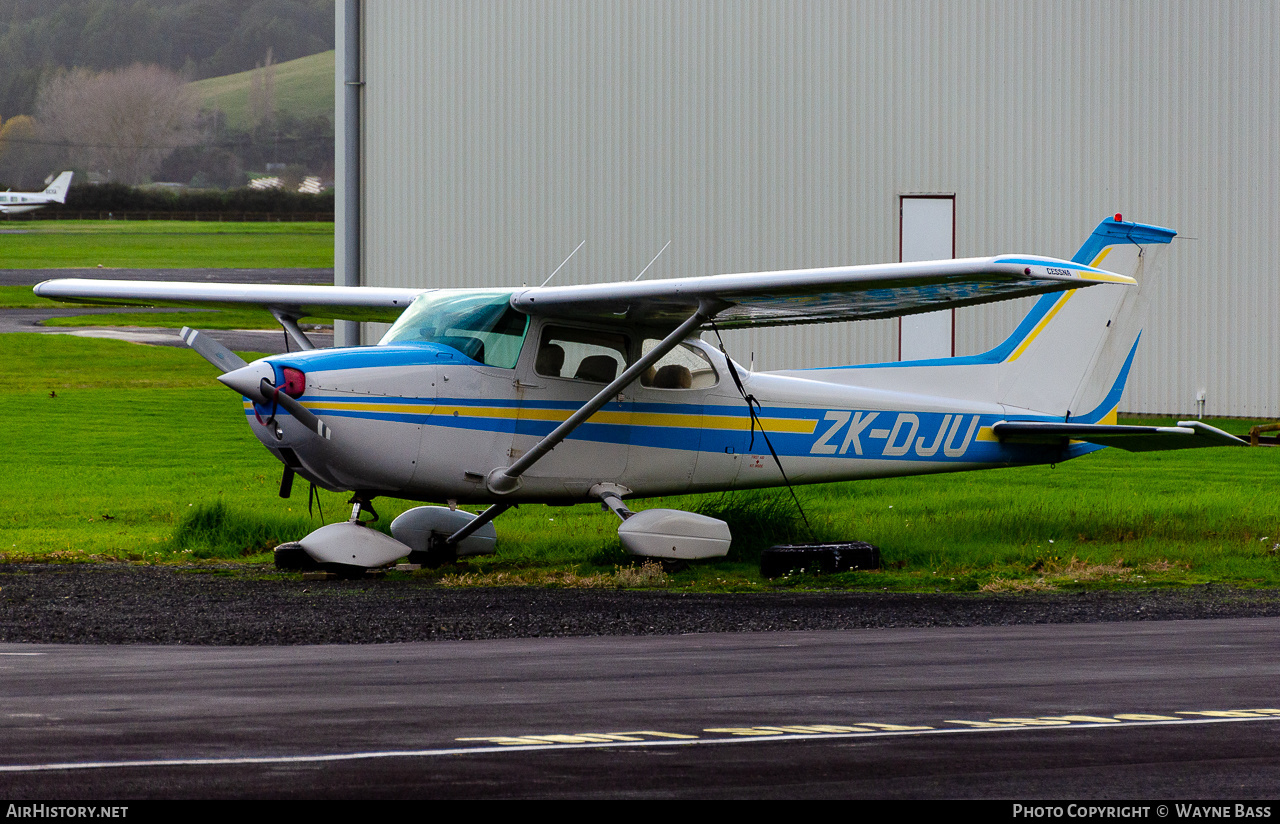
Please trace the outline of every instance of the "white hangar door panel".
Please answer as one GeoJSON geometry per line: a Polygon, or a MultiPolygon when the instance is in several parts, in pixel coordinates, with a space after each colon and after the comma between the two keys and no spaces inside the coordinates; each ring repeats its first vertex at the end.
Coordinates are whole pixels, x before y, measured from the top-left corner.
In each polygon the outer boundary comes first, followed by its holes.
{"type": "MultiPolygon", "coordinates": [[[[954,196],[900,196],[900,261],[907,262],[954,258],[954,196]]],[[[900,317],[899,361],[952,357],[954,353],[954,309],[900,317]]]]}

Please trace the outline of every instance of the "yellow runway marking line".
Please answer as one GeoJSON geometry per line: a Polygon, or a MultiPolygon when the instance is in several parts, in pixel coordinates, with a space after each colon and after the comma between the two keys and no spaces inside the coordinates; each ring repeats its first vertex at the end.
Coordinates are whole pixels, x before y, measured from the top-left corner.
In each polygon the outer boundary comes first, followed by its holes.
{"type": "Polygon", "coordinates": [[[961,725],[955,728],[864,722],[841,724],[764,725],[730,728],[710,728],[702,732],[715,732],[724,737],[706,738],[693,734],[651,730],[596,733],[589,732],[459,738],[454,741],[483,743],[489,746],[465,746],[297,755],[81,761],[34,764],[0,765],[0,774],[86,770],[204,766],[322,763],[376,759],[464,756],[502,752],[523,752],[559,749],[684,746],[738,744],[756,742],[803,741],[931,735],[980,734],[1003,730],[1044,732],[1075,729],[1118,729],[1127,727],[1235,723],[1280,720],[1280,709],[1238,709],[1230,710],[1178,711],[1171,715],[1127,713],[1108,716],[1055,716],[994,718],[986,721],[952,720],[941,723],[961,725]]]}

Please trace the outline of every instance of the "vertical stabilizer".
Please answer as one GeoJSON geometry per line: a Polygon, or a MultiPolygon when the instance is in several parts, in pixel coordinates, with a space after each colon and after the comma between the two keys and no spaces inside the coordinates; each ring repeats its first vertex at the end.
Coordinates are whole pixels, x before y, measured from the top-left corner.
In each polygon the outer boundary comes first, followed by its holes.
{"type": "Polygon", "coordinates": [[[58,177],[44,190],[43,194],[53,201],[63,204],[65,203],[68,190],[74,173],[70,171],[65,171],[58,175],[58,177]]]}
{"type": "Polygon", "coordinates": [[[1156,258],[1177,233],[1172,230],[1119,220],[1120,215],[1103,221],[1071,260],[1138,279],[1139,286],[1105,284],[1043,296],[1006,342],[990,352],[1002,355],[998,382],[1000,403],[1085,423],[1105,423],[1113,420],[1143,322],[1142,284],[1154,274],[1156,258]]]}

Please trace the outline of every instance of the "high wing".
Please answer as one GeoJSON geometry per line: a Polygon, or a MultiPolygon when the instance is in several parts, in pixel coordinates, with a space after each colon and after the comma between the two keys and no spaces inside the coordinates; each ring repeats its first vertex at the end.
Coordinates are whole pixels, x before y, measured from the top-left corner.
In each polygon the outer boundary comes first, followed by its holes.
{"type": "MultiPolygon", "coordinates": [[[[628,321],[675,328],[701,307],[715,314],[715,323],[726,328],[830,322],[881,318],[985,303],[1103,283],[1135,284],[1131,278],[1069,261],[1025,255],[678,278],[653,281],[514,289],[510,305],[525,314],[607,322],[628,321]]],[[[415,296],[433,290],[406,288],[223,284],[75,279],[60,279],[37,284],[35,294],[51,299],[94,304],[207,307],[262,306],[289,317],[330,317],[361,321],[394,321],[415,296]]]]}
{"type": "Polygon", "coordinates": [[[417,295],[430,290],[419,288],[360,287],[202,283],[80,279],[60,279],[42,282],[33,288],[36,295],[55,300],[88,304],[220,308],[243,308],[247,306],[259,306],[292,318],[313,317],[361,321],[394,322],[417,295]]]}
{"type": "Polygon", "coordinates": [[[1009,255],[993,257],[722,275],[624,283],[534,288],[515,292],[511,305],[525,314],[615,322],[622,320],[674,327],[704,304],[716,312],[715,324],[727,328],[847,321],[890,317],[972,305],[1105,283],[1136,284],[1132,278],[1073,262],[1028,255],[1009,255]]]}
{"type": "Polygon", "coordinates": [[[1062,444],[1072,440],[1119,448],[1128,451],[1155,451],[1212,446],[1249,446],[1248,442],[1200,421],[1180,421],[1175,427],[1163,427],[1018,421],[995,423],[991,430],[1002,442],[1017,443],[1062,444]]]}

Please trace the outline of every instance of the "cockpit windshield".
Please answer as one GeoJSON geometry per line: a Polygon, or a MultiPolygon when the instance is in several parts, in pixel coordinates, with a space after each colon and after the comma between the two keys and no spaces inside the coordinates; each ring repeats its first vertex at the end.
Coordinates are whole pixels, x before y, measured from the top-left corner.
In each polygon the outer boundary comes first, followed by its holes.
{"type": "Polygon", "coordinates": [[[530,318],[510,307],[510,291],[469,291],[441,290],[422,294],[417,297],[380,341],[379,345],[429,342],[449,346],[478,362],[502,368],[515,368],[530,318]]]}

